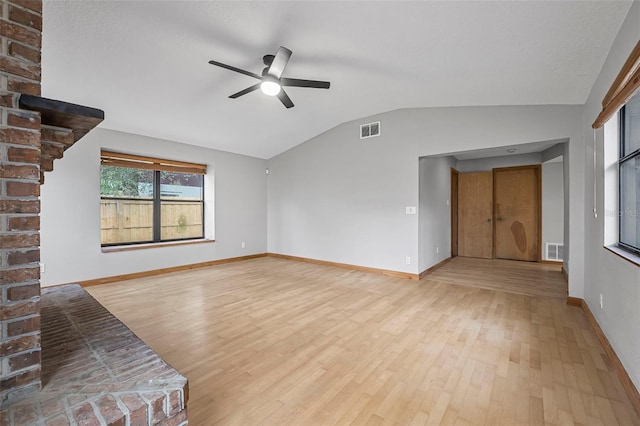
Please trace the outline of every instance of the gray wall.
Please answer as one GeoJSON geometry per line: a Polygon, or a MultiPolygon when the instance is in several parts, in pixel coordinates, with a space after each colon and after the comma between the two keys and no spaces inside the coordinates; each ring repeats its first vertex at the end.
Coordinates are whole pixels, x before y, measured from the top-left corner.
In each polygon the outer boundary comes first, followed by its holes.
{"type": "Polygon", "coordinates": [[[451,256],[451,209],[450,205],[451,187],[451,168],[455,166],[455,158],[447,157],[424,157],[419,160],[419,254],[419,271],[423,271],[435,264],[451,256]]]}
{"type": "Polygon", "coordinates": [[[63,159],[56,160],[54,172],[47,173],[41,196],[42,209],[41,220],[41,262],[45,264],[45,271],[42,275],[42,286],[99,278],[266,252],[266,189],[265,160],[201,148],[185,144],[97,128],[66,152],[63,159]],[[208,164],[208,171],[205,182],[206,199],[205,224],[207,237],[215,237],[216,243],[177,246],[109,253],[102,253],[100,246],[100,148],[105,148],[127,153],[208,164]],[[245,249],[240,248],[243,241],[247,244],[245,249]]]}
{"type": "MultiPolygon", "coordinates": [[[[640,389],[640,267],[629,262],[603,248],[605,220],[615,219],[615,214],[608,216],[604,214],[604,145],[616,144],[617,140],[604,140],[604,128],[595,131],[597,160],[595,179],[597,196],[595,201],[598,211],[597,219],[592,213],[594,203],[593,194],[594,175],[593,160],[593,132],[591,125],[600,111],[602,99],[619,72],[628,56],[640,38],[640,2],[635,0],[598,77],[585,106],[583,128],[587,150],[583,158],[586,165],[586,176],[584,180],[586,198],[584,207],[580,212],[586,223],[585,230],[585,271],[584,298],[630,376],[636,387],[640,389]],[[600,293],[603,297],[603,308],[600,308],[600,293]]],[[[613,181],[612,189],[616,191],[617,185],[613,181]]]]}
{"type": "MultiPolygon", "coordinates": [[[[581,128],[582,106],[523,106],[519,107],[479,107],[402,109],[342,124],[269,160],[268,195],[268,248],[270,252],[417,274],[436,263],[441,256],[430,253],[442,238],[429,232],[430,214],[405,215],[405,206],[426,206],[420,199],[425,192],[419,189],[420,175],[419,157],[462,151],[554,140],[569,140],[569,150],[575,153],[571,169],[569,205],[577,212],[582,211],[584,194],[584,148],[581,128]],[[381,137],[362,140],[358,136],[358,124],[381,120],[381,137]],[[408,257],[421,260],[407,265],[404,258],[408,257]]],[[[575,253],[570,252],[570,262],[577,268],[570,278],[570,294],[582,297],[582,255],[584,218],[573,218],[570,223],[572,240],[564,242],[578,247],[575,253]]],[[[441,182],[442,194],[446,193],[447,180],[441,182]]]]}
{"type": "Polygon", "coordinates": [[[548,260],[546,254],[546,243],[564,243],[564,195],[563,172],[563,161],[542,163],[542,256],[543,260],[548,260]]]}

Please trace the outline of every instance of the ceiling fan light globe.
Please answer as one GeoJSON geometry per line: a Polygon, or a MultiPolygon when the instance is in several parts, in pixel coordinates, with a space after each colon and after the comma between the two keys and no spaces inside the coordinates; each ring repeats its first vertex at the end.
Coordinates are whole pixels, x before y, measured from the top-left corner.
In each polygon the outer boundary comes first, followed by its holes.
{"type": "Polygon", "coordinates": [[[281,87],[277,82],[269,80],[267,80],[262,82],[260,87],[262,92],[266,95],[271,96],[275,96],[279,94],[281,90],[281,87]]]}

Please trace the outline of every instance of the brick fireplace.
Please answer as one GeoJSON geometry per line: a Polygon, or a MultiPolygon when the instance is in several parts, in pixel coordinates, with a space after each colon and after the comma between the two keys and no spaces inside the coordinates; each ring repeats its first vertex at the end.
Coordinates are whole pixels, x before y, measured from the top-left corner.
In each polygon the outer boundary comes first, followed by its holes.
{"type": "Polygon", "coordinates": [[[42,0],[0,0],[0,188],[0,425],[61,424],[110,425],[186,425],[187,381],[79,286],[70,285],[40,290],[40,277],[40,187],[57,159],[104,119],[102,110],[41,98],[42,0]]]}

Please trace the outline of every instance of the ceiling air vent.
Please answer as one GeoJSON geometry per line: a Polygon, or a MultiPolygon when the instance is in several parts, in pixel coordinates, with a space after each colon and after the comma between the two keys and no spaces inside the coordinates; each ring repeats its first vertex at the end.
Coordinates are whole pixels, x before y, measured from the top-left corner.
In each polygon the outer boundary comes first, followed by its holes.
{"type": "Polygon", "coordinates": [[[546,243],[546,254],[547,260],[562,261],[563,259],[563,254],[564,248],[563,244],[559,243],[546,243]]]}
{"type": "Polygon", "coordinates": [[[360,125],[360,138],[363,139],[378,136],[380,135],[380,121],[379,121],[371,123],[360,125]]]}

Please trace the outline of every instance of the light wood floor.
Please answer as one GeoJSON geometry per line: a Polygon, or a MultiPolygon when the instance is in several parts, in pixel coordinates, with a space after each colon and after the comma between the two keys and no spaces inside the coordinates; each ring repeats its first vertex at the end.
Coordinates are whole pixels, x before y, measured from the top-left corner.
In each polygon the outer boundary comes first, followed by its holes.
{"type": "MultiPolygon", "coordinates": [[[[273,258],[259,259],[87,288],[98,299],[171,364],[188,377],[190,383],[189,418],[192,426],[216,424],[239,425],[268,424],[323,425],[376,424],[513,425],[517,424],[584,425],[640,425],[640,418],[636,415],[609,361],[581,310],[558,299],[527,296],[450,283],[460,271],[453,267],[418,281],[383,276],[273,258]]],[[[494,266],[496,277],[505,272],[494,266]]]]}
{"type": "Polygon", "coordinates": [[[485,259],[465,257],[455,257],[451,261],[429,275],[428,279],[444,283],[457,284],[532,296],[553,297],[566,300],[567,294],[567,283],[562,273],[560,264],[554,264],[494,259],[485,259]]]}

